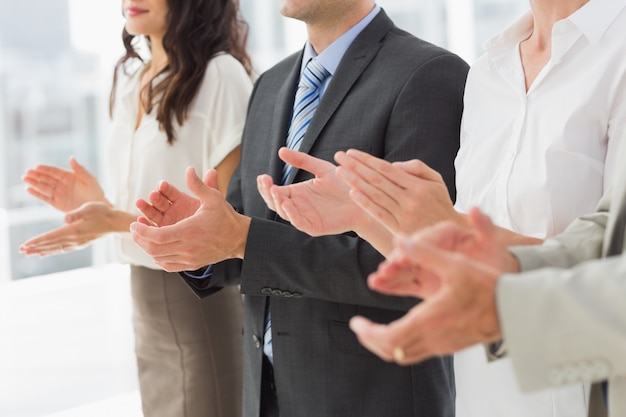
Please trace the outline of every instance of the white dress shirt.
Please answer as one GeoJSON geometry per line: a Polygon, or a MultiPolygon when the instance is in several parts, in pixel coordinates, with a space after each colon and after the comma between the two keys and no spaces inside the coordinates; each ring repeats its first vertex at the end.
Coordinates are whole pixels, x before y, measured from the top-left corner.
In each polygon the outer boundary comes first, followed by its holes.
{"type": "MultiPolygon", "coordinates": [[[[155,108],[150,114],[144,114],[139,126],[135,129],[139,103],[140,68],[130,75],[119,79],[108,147],[108,172],[114,194],[113,202],[116,208],[139,215],[134,202],[139,198],[147,198],[162,179],[188,193],[185,181],[185,171],[188,166],[193,166],[201,177],[207,169],[216,167],[224,158],[240,144],[252,82],[242,65],[231,55],[223,54],[214,58],[209,62],[201,85],[189,108],[187,118],[182,125],[174,123],[176,139],[172,145],[168,144],[165,132],[159,129],[155,108]]],[[[145,252],[134,243],[128,234],[118,234],[116,238],[116,251],[120,261],[155,269],[160,269],[145,252]]]]}
{"type": "MultiPolygon", "coordinates": [[[[489,215],[496,224],[526,235],[543,238],[559,233],[578,216],[592,212],[611,178],[617,148],[626,124],[626,0],[591,0],[571,16],[556,23],[552,31],[552,55],[527,92],[519,51],[519,43],[530,36],[533,29],[532,15],[528,13],[486,44],[487,51],[470,70],[466,86],[460,150],[456,160],[457,210],[465,212],[476,205],[489,215]]],[[[520,394],[509,359],[487,364],[483,347],[475,347],[455,355],[458,417],[574,417],[586,415],[586,398],[581,385],[531,394],[520,394]]]]}

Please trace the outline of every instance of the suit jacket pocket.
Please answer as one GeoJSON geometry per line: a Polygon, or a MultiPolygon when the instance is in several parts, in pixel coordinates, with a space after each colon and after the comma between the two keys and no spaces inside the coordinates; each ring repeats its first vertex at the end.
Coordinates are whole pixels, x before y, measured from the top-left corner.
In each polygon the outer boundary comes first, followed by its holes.
{"type": "Polygon", "coordinates": [[[373,354],[361,345],[353,331],[349,328],[349,324],[345,322],[332,321],[329,323],[330,345],[331,351],[354,354],[358,354],[370,356],[374,356],[373,354]]]}

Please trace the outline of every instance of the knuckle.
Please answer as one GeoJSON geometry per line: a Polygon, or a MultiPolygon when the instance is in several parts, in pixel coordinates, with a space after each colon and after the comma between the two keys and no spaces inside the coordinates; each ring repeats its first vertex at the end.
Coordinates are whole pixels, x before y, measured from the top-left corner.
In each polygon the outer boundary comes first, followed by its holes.
{"type": "Polygon", "coordinates": [[[381,163],[380,167],[380,171],[384,174],[390,174],[394,172],[395,171],[395,167],[390,163],[385,161],[381,163]]]}
{"type": "Polygon", "coordinates": [[[424,168],[425,164],[421,161],[416,159],[413,159],[407,163],[409,167],[411,170],[420,171],[424,168]]]}

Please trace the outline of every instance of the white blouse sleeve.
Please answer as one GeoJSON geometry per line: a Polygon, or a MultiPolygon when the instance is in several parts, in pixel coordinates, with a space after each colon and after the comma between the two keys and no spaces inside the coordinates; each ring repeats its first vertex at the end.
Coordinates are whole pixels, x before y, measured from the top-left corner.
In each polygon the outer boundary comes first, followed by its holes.
{"type": "Polygon", "coordinates": [[[242,133],[245,122],[248,102],[252,89],[252,81],[241,64],[231,55],[224,54],[213,58],[207,68],[203,85],[198,94],[198,111],[206,111],[205,115],[207,124],[204,141],[203,172],[218,165],[227,155],[240,145],[242,133]]]}

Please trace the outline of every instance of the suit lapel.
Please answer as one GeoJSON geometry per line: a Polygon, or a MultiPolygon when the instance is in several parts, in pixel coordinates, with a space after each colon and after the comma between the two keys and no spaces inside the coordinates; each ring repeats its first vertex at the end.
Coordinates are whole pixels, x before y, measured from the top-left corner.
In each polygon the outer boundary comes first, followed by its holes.
{"type": "MultiPolygon", "coordinates": [[[[355,83],[377,54],[382,45],[382,40],[393,26],[392,22],[387,16],[382,9],[375,19],[358,35],[346,52],[339,65],[325,92],[305,135],[299,150],[308,154],[313,145],[328,122],[332,117],[355,83]]],[[[291,183],[298,170],[294,169],[285,183],[291,183]]]]}

